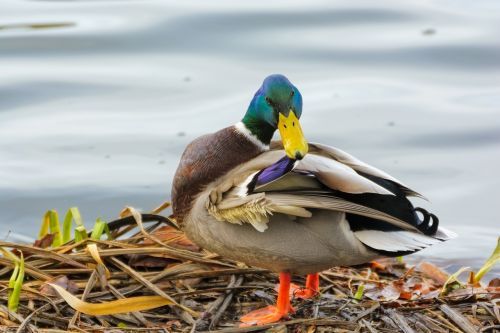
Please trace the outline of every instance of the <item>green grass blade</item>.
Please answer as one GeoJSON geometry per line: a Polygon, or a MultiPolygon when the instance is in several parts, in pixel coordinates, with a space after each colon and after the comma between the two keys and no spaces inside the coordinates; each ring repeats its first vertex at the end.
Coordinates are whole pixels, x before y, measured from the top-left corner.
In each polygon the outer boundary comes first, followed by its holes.
{"type": "Polygon", "coordinates": [[[353,298],[359,301],[362,299],[364,292],[364,288],[365,288],[364,284],[360,284],[353,298]]]}
{"type": "Polygon", "coordinates": [[[44,220],[44,224],[47,220],[49,221],[50,231],[51,233],[55,234],[54,241],[53,239],[52,245],[53,247],[57,247],[61,245],[62,243],[62,234],[60,228],[60,224],[58,214],[56,210],[50,210],[45,213],[44,220]]]}
{"type": "Polygon", "coordinates": [[[75,228],[75,242],[79,242],[83,240],[88,238],[88,235],[86,230],[84,226],[82,225],[75,228]]]}
{"type": "Polygon", "coordinates": [[[106,222],[99,218],[97,218],[93,228],[92,231],[90,238],[92,239],[99,240],[104,232],[105,226],[107,226],[106,222]]]}
{"type": "Polygon", "coordinates": [[[71,238],[71,231],[73,216],[71,209],[69,209],[66,214],[64,219],[63,226],[63,231],[62,242],[63,244],[68,242],[71,238]]]}
{"type": "MultiPolygon", "coordinates": [[[[81,216],[81,215],[77,207],[71,207],[67,212],[64,219],[63,226],[63,231],[62,242],[63,244],[69,242],[71,239],[72,221],[76,222],[75,223],[75,227],[83,227],[84,230],[84,227],[83,222],[81,216]]],[[[76,236],[76,232],[75,230],[75,234],[76,236]]]]}
{"type": "MultiPolygon", "coordinates": [[[[18,306],[19,306],[20,296],[24,279],[24,258],[22,254],[21,252],[21,257],[19,262],[15,265],[19,267],[17,276],[15,279],[14,285],[12,290],[8,298],[8,309],[13,312],[17,312],[18,306]]],[[[9,281],[9,285],[10,287],[10,283],[9,281]]]]}
{"type": "Polygon", "coordinates": [[[113,238],[110,231],[108,224],[105,221],[104,227],[104,231],[106,234],[108,240],[112,240],[113,238]]]}
{"type": "Polygon", "coordinates": [[[47,211],[43,217],[41,227],[39,232],[38,239],[41,239],[48,234],[49,230],[50,222],[50,220],[48,212],[47,211]]]}
{"type": "Polygon", "coordinates": [[[449,276],[445,283],[443,285],[441,290],[440,295],[445,295],[452,289],[458,287],[462,287],[463,285],[458,279],[459,276],[463,273],[467,271],[470,271],[470,267],[461,267],[458,271],[453,274],[449,276]]]}
{"type": "Polygon", "coordinates": [[[9,288],[14,288],[17,277],[19,273],[20,268],[18,263],[16,261],[14,269],[9,281],[9,288]]]}
{"type": "Polygon", "coordinates": [[[496,263],[500,261],[500,236],[498,239],[497,245],[495,249],[492,254],[485,263],[479,270],[475,275],[474,280],[474,281],[478,283],[482,278],[482,277],[490,271],[496,263]]]}

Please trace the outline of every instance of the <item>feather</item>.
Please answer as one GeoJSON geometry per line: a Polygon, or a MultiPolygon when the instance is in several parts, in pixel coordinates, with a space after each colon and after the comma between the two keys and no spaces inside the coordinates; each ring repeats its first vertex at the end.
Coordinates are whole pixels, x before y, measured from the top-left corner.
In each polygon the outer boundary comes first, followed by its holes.
{"type": "Polygon", "coordinates": [[[320,190],[323,188],[321,184],[314,175],[310,174],[306,174],[295,172],[291,172],[274,181],[260,186],[255,186],[254,192],[273,192],[286,191],[315,190],[313,189],[320,190]]]}
{"type": "Polygon", "coordinates": [[[272,193],[267,193],[266,196],[267,200],[274,206],[296,206],[306,208],[326,209],[336,211],[357,214],[368,217],[384,221],[396,226],[402,229],[407,230],[419,231],[416,227],[406,222],[396,218],[390,215],[371,208],[367,207],[339,198],[329,196],[311,195],[284,194],[272,193]]]}
{"type": "Polygon", "coordinates": [[[439,227],[435,235],[432,236],[443,241],[449,240],[457,237],[458,235],[454,232],[447,229],[443,227],[439,227]]]}
{"type": "Polygon", "coordinates": [[[356,171],[362,172],[371,175],[384,179],[389,180],[397,184],[401,189],[407,196],[412,196],[419,197],[423,199],[427,200],[424,196],[417,192],[413,190],[395,178],[383,171],[370,165],[343,151],[337,148],[330,146],[318,143],[308,143],[311,151],[324,155],[326,155],[343,164],[350,167],[356,171]]]}
{"type": "Polygon", "coordinates": [[[255,177],[254,182],[254,186],[261,186],[280,178],[289,172],[293,169],[297,162],[297,161],[291,159],[285,156],[270,166],[261,170],[255,177]]]}
{"type": "Polygon", "coordinates": [[[312,217],[312,213],[309,211],[301,207],[293,206],[281,205],[279,206],[271,206],[271,209],[273,212],[285,214],[292,216],[294,216],[308,218],[312,217]]]}
{"type": "Polygon", "coordinates": [[[263,195],[255,195],[243,198],[235,198],[232,200],[223,201],[221,204],[217,205],[212,204],[209,200],[207,203],[207,210],[216,220],[223,222],[223,221],[235,224],[250,223],[259,231],[263,231],[267,228],[267,224],[269,220],[268,216],[272,213],[270,206],[263,195]]]}
{"type": "Polygon", "coordinates": [[[332,189],[341,191],[347,193],[359,194],[362,193],[372,193],[388,195],[393,195],[393,193],[368,179],[358,174],[350,167],[332,159],[323,156],[312,154],[308,154],[298,164],[297,169],[306,171],[315,175],[320,182],[332,189]]]}
{"type": "Polygon", "coordinates": [[[409,251],[411,252],[420,250],[442,241],[441,240],[413,232],[404,230],[396,231],[366,230],[362,230],[354,232],[355,237],[367,246],[377,250],[391,252],[405,252],[409,251]]]}
{"type": "Polygon", "coordinates": [[[254,159],[237,167],[225,176],[234,186],[228,190],[221,187],[226,181],[220,183],[217,188],[221,194],[222,201],[214,201],[210,213],[219,220],[227,219],[231,223],[251,223],[257,230],[262,231],[267,227],[270,214],[277,213],[306,218],[311,216],[309,209],[324,209],[362,216],[362,229],[375,229],[376,220],[385,222],[402,230],[408,230],[418,233],[422,233],[418,228],[420,221],[411,204],[405,196],[406,191],[396,179],[375,168],[374,168],[335,148],[322,145],[313,144],[312,152],[298,162],[283,156],[283,150],[272,150],[261,154],[254,159]]]}
{"type": "Polygon", "coordinates": [[[250,202],[259,202],[260,200],[265,198],[265,194],[263,193],[255,193],[257,194],[252,194],[247,196],[239,197],[233,197],[227,198],[220,202],[217,206],[218,209],[221,210],[231,209],[239,207],[249,203],[250,202]]]}
{"type": "Polygon", "coordinates": [[[256,229],[261,232],[266,231],[269,220],[269,216],[275,213],[288,214],[286,215],[308,218],[312,216],[311,212],[301,207],[292,205],[276,205],[267,199],[264,193],[260,193],[242,197],[236,197],[222,201],[220,204],[216,205],[207,200],[207,209],[209,213],[219,221],[225,221],[236,224],[249,223],[256,229]]]}

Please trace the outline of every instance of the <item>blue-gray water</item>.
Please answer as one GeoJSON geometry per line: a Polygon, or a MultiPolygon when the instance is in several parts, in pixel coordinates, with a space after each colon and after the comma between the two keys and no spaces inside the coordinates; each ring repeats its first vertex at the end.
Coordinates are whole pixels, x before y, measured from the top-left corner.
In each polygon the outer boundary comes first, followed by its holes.
{"type": "Polygon", "coordinates": [[[500,5],[499,1],[308,1],[248,2],[220,1],[41,1],[1,0],[0,17],[0,237],[35,236],[45,209],[55,208],[62,212],[76,204],[90,227],[95,217],[113,218],[127,204],[147,210],[169,198],[172,177],[184,146],[198,135],[238,122],[263,78],[270,73],[284,73],[299,87],[304,98],[303,127],[308,139],[337,146],[390,173],[428,197],[432,202],[418,202],[439,216],[443,225],[461,234],[458,239],[422,252],[421,256],[477,267],[493,248],[500,233],[500,176],[500,5]]]}

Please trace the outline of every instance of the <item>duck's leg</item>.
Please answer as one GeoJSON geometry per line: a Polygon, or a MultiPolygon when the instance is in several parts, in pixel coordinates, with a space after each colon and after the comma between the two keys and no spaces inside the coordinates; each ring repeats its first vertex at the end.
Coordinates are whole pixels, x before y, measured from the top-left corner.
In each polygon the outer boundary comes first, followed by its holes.
{"type": "Polygon", "coordinates": [[[311,274],[307,275],[305,288],[300,288],[293,290],[292,291],[293,298],[294,297],[305,299],[308,299],[313,297],[317,294],[319,293],[319,273],[313,273],[315,274],[311,274]]]}
{"type": "Polygon", "coordinates": [[[273,305],[253,311],[239,318],[241,322],[240,327],[245,327],[255,325],[262,325],[278,321],[289,313],[294,311],[290,302],[290,293],[291,273],[281,272],[280,275],[280,282],[277,301],[275,306],[273,305]]]}

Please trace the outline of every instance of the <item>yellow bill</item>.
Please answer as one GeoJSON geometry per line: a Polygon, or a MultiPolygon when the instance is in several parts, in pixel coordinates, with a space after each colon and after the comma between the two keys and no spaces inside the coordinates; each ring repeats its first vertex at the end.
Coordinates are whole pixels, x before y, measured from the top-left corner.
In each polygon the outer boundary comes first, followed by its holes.
{"type": "Polygon", "coordinates": [[[303,134],[299,121],[294,112],[291,109],[287,117],[280,113],[279,112],[278,127],[282,140],[285,151],[288,157],[292,159],[296,159],[300,160],[307,154],[308,150],[308,144],[303,134]]]}

